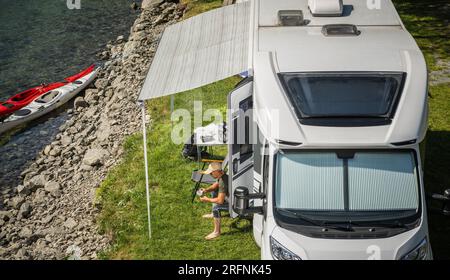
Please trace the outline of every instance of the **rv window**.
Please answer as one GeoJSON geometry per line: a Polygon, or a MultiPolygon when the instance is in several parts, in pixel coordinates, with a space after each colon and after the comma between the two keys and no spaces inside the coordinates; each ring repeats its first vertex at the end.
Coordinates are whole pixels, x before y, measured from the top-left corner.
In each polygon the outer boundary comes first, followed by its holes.
{"type": "Polygon", "coordinates": [[[329,215],[334,219],[342,219],[365,220],[368,216],[374,219],[384,219],[398,215],[416,214],[419,207],[419,187],[416,163],[414,152],[407,151],[395,152],[386,152],[382,151],[374,152],[357,151],[350,156],[343,158],[332,151],[326,152],[294,152],[278,153],[277,158],[277,168],[275,190],[275,207],[297,211],[311,215],[318,215],[322,217],[329,215]]]}
{"type": "Polygon", "coordinates": [[[245,116],[244,121],[244,143],[239,145],[240,157],[240,161],[241,163],[245,161],[250,158],[253,154],[253,146],[250,137],[251,130],[250,124],[250,120],[248,116],[245,116]]]}
{"type": "Polygon", "coordinates": [[[239,152],[238,137],[238,118],[235,118],[233,121],[233,131],[232,154],[235,154],[239,152]]]}
{"type": "Polygon", "coordinates": [[[262,165],[262,154],[261,156],[262,150],[262,144],[260,141],[261,137],[259,137],[260,133],[259,128],[257,128],[257,133],[256,133],[258,136],[254,145],[254,167],[254,171],[261,175],[262,173],[261,167],[262,165]]]}
{"type": "Polygon", "coordinates": [[[416,209],[418,206],[418,182],[414,158],[411,153],[400,153],[396,154],[378,153],[356,153],[354,158],[348,160],[348,170],[349,210],[353,211],[411,209],[416,209]]]}
{"type": "Polygon", "coordinates": [[[292,209],[325,210],[344,210],[344,199],[343,192],[344,186],[343,167],[342,160],[338,158],[332,151],[327,153],[278,154],[277,171],[276,206],[280,208],[292,209]]]}
{"type": "Polygon", "coordinates": [[[404,73],[349,73],[283,73],[279,75],[288,97],[294,108],[299,119],[319,118],[392,118],[395,111],[395,107],[400,95],[404,78],[404,73]]]}
{"type": "Polygon", "coordinates": [[[264,156],[263,161],[264,159],[263,168],[263,193],[267,193],[266,192],[268,186],[269,180],[269,165],[270,159],[269,155],[264,153],[264,156]]]}

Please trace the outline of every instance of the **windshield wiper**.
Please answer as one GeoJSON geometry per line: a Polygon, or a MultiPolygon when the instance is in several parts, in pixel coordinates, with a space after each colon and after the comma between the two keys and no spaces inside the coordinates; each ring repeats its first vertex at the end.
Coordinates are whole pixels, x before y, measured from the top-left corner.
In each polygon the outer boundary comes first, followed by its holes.
{"type": "Polygon", "coordinates": [[[407,225],[397,220],[393,222],[387,222],[381,221],[379,222],[375,221],[360,223],[349,220],[350,221],[334,222],[328,222],[325,224],[332,224],[330,225],[337,224],[344,224],[351,225],[359,227],[367,227],[371,228],[376,227],[395,228],[409,228],[409,225],[407,225]]]}
{"type": "Polygon", "coordinates": [[[314,118],[321,119],[385,119],[385,120],[389,119],[389,118],[385,116],[375,115],[315,115],[313,116],[302,116],[302,118],[307,119],[316,119],[314,118]]]}
{"type": "Polygon", "coordinates": [[[295,216],[295,217],[307,222],[315,226],[321,227],[327,229],[332,229],[342,231],[353,231],[353,229],[351,226],[347,226],[331,225],[327,222],[320,222],[309,218],[297,212],[280,208],[276,208],[278,211],[295,216]]]}
{"type": "Polygon", "coordinates": [[[395,228],[409,228],[410,225],[408,224],[403,223],[397,220],[396,221],[390,222],[381,221],[379,222],[374,221],[373,226],[378,227],[395,228]]]}

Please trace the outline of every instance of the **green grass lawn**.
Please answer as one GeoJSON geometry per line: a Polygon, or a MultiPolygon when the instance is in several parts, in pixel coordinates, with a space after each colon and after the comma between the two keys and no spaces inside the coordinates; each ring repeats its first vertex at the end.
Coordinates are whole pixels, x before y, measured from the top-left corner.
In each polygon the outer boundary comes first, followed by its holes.
{"type": "Polygon", "coordinates": [[[207,11],[217,8],[221,7],[223,3],[223,1],[213,0],[181,0],[181,2],[188,5],[188,7],[187,11],[184,16],[184,19],[188,18],[207,11]]]}
{"type": "MultiPolygon", "coordinates": [[[[136,135],[128,138],[125,144],[126,153],[123,163],[112,171],[97,193],[103,208],[100,219],[100,224],[105,232],[114,236],[116,245],[103,255],[104,258],[137,259],[259,259],[259,250],[252,238],[252,229],[249,221],[244,221],[237,227],[229,217],[223,217],[223,235],[215,241],[205,241],[203,237],[212,231],[212,221],[201,218],[202,214],[210,212],[210,204],[201,203],[197,200],[191,204],[191,191],[193,187],[190,176],[193,169],[198,168],[198,164],[185,160],[181,155],[182,145],[174,145],[171,140],[172,125],[170,119],[169,98],[162,98],[149,102],[149,110],[153,119],[150,128],[148,143],[150,181],[152,200],[152,240],[147,239],[147,219],[142,135],[136,135]]],[[[202,88],[178,95],[175,100],[175,108],[185,108],[192,111],[194,100],[203,100],[203,109],[218,108],[225,114],[227,94],[240,79],[235,77],[202,88]]]]}
{"type": "MultiPolygon", "coordinates": [[[[114,245],[100,257],[111,259],[260,259],[259,249],[253,241],[251,225],[247,223],[240,224],[239,229],[234,226],[231,218],[224,218],[223,236],[213,241],[206,241],[202,238],[212,230],[212,222],[200,217],[210,209],[208,204],[190,203],[193,184],[190,180],[191,171],[199,165],[183,159],[180,154],[182,146],[173,144],[170,137],[171,130],[169,98],[160,98],[148,104],[152,119],[148,136],[149,148],[148,152],[152,203],[152,239],[148,240],[142,134],[137,134],[128,138],[125,143],[125,155],[122,163],[111,172],[98,191],[98,198],[102,208],[99,223],[103,231],[114,238],[114,245]]],[[[427,141],[425,172],[426,189],[430,191],[441,192],[450,185],[450,92],[448,83],[431,87],[429,131],[427,141]]],[[[428,1],[396,0],[395,4],[406,26],[416,38],[425,55],[430,70],[440,70],[436,63],[438,59],[448,59],[449,49],[449,27],[443,23],[448,17],[444,9],[438,9],[446,2],[440,0],[428,1]],[[433,3],[438,7],[432,7],[433,3]]],[[[225,112],[227,94],[239,80],[235,77],[176,96],[175,108],[185,108],[192,111],[194,100],[203,100],[203,110],[216,107],[225,112]]],[[[450,229],[450,219],[432,214],[430,229],[435,258],[450,258],[450,244],[448,236],[450,229]]],[[[190,5],[188,17],[215,7],[219,7],[222,1],[212,0],[184,1],[190,5]]]]}

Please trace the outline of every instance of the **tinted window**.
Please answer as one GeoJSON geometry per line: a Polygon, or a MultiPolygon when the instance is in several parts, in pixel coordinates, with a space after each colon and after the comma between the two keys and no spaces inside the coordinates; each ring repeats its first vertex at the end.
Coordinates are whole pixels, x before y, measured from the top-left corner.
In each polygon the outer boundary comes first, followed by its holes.
{"type": "Polygon", "coordinates": [[[403,75],[402,73],[388,73],[384,74],[376,73],[288,73],[280,75],[289,99],[296,110],[299,118],[330,117],[391,117],[401,88],[403,75]]]}

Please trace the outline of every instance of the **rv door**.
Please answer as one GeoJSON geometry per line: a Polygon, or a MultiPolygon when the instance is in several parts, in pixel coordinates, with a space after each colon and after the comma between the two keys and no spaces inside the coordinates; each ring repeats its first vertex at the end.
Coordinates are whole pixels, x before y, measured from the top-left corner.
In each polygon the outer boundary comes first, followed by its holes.
{"type": "Polygon", "coordinates": [[[234,199],[234,190],[238,187],[247,187],[252,194],[253,184],[253,115],[252,111],[253,107],[253,101],[252,97],[253,89],[253,79],[250,77],[242,81],[228,96],[228,107],[229,111],[228,115],[229,133],[228,131],[229,167],[229,196],[230,216],[233,218],[238,215],[233,211],[234,199]]]}

